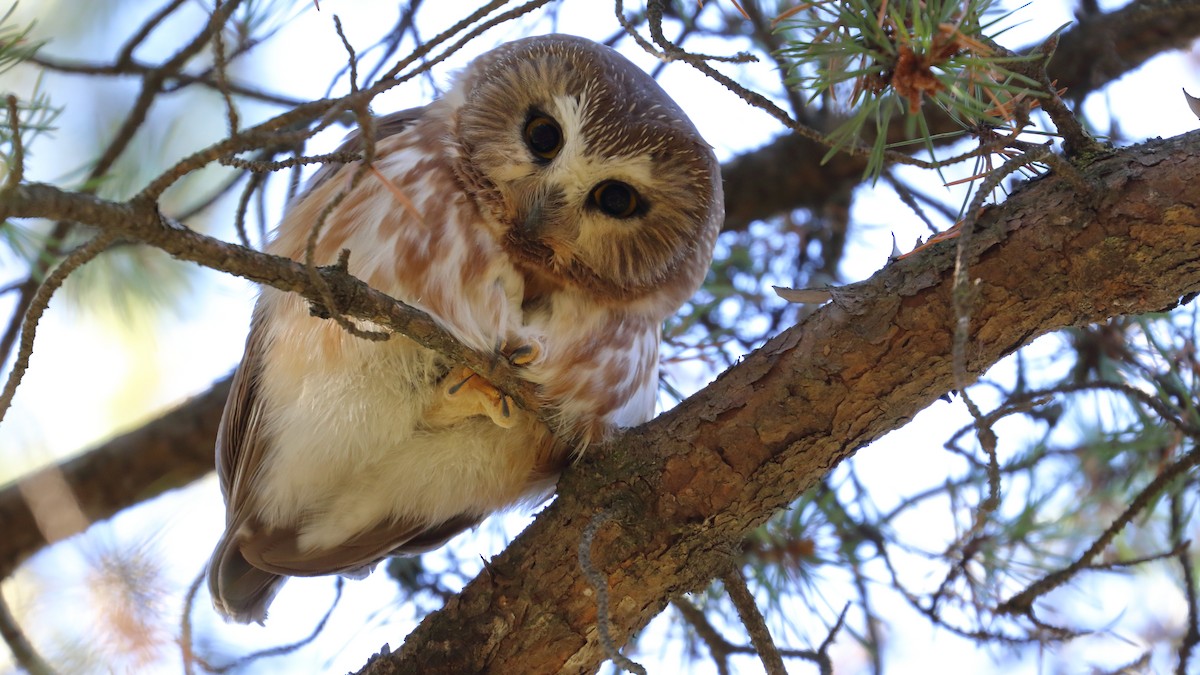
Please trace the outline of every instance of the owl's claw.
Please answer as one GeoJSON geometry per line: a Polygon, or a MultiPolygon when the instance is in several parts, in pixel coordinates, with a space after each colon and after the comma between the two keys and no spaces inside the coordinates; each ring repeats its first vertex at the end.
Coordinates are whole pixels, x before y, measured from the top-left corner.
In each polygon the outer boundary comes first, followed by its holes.
{"type": "Polygon", "coordinates": [[[531,341],[510,349],[507,342],[502,344],[498,351],[514,366],[526,366],[538,360],[542,354],[542,348],[539,342],[531,341]]]}
{"type": "Polygon", "coordinates": [[[444,400],[437,403],[430,414],[431,418],[447,424],[457,420],[482,414],[488,417],[498,426],[509,429],[516,423],[512,413],[511,397],[502,392],[489,382],[469,368],[462,367],[449,374],[445,380],[449,385],[445,390],[444,400]]]}

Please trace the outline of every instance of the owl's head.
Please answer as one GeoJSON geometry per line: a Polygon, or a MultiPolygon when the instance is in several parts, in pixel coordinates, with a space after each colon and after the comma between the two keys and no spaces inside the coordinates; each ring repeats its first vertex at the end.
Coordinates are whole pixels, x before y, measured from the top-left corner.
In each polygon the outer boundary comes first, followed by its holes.
{"type": "Polygon", "coordinates": [[[629,302],[652,298],[672,313],[702,282],[724,214],[719,162],[687,117],[653,79],[615,51],[585,39],[564,35],[548,35],[510,42],[475,59],[459,77],[445,101],[455,109],[454,143],[460,177],[470,186],[481,209],[500,226],[508,250],[519,265],[546,283],[578,286],[600,299],[629,302]]]}

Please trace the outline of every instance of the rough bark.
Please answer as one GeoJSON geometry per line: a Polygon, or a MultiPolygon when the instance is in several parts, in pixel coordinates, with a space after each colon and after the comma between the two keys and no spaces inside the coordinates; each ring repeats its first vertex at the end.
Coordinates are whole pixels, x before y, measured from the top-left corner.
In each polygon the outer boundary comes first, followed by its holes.
{"type": "MultiPolygon", "coordinates": [[[[362,673],[593,672],[605,658],[597,638],[595,596],[581,570],[576,552],[581,535],[594,513],[610,514],[591,547],[592,560],[609,581],[614,637],[621,644],[681,592],[700,589],[730,564],[742,536],[799,496],[860,447],[898,427],[956,385],[952,367],[952,277],[956,243],[951,240],[891,264],[839,305],[831,304],[774,339],[677,408],[595,452],[563,477],[557,500],[444,609],[427,617],[396,653],[374,658],[362,673]]],[[[1200,289],[1200,136],[1200,132],[1123,150],[1085,170],[1094,191],[1082,196],[1059,176],[1031,183],[983,216],[971,247],[974,296],[967,364],[972,376],[1043,333],[1120,314],[1165,310],[1200,289]]]]}

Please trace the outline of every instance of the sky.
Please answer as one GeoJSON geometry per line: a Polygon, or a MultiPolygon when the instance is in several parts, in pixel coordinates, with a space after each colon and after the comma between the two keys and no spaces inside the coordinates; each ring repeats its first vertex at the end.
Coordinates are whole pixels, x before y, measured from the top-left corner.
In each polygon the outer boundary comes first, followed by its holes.
{"type": "MultiPolygon", "coordinates": [[[[176,311],[155,315],[85,308],[80,302],[56,301],[42,322],[30,371],[0,431],[0,482],[75,453],[124,430],[134,428],[226,375],[239,360],[255,288],[240,280],[203,269],[182,282],[190,288],[176,311]]],[[[143,553],[134,557],[154,571],[156,595],[146,601],[168,616],[178,616],[184,590],[204,565],[223,523],[223,509],[213,476],[131,510],[35,557],[3,588],[36,643],[86,636],[99,616],[62,622],[64,608],[93,607],[106,591],[93,575],[96,560],[117,551],[143,553]]],[[[297,98],[320,98],[345,56],[331,19],[340,15],[351,44],[365,48],[395,19],[394,3],[322,0],[319,11],[301,11],[235,75],[297,98]]],[[[262,661],[258,671],[292,667],[332,672],[354,670],[386,641],[396,648],[416,617],[388,576],[378,572],[367,580],[346,583],[342,601],[320,641],[291,658],[262,661]]],[[[939,480],[954,466],[938,443],[968,419],[959,405],[937,403],[904,427],[859,452],[856,468],[882,507],[939,480]]],[[[1195,55],[1171,54],[1159,58],[1086,101],[1085,109],[1103,122],[1112,108],[1124,132],[1132,137],[1172,136],[1197,126],[1178,89],[1200,92],[1195,55]]],[[[765,143],[782,131],[776,122],[684,65],[666,67],[659,82],[682,106],[722,160],[765,143]]],[[[292,579],[276,600],[268,627],[227,626],[214,616],[203,592],[193,613],[200,643],[233,654],[294,640],[310,631],[334,594],[331,579],[292,579]]],[[[852,219],[857,229],[840,271],[847,282],[864,278],[885,265],[895,240],[903,251],[928,232],[887,187],[877,186],[855,201],[852,219]]],[[[90,147],[88,139],[112,124],[112,115],[81,103],[79,79],[47,77],[43,84],[66,109],[57,135],[34,147],[31,179],[59,180],[77,170],[83,159],[53,154],[63,144],[90,147]]],[[[890,672],[928,672],[931,652],[963,673],[996,669],[995,654],[930,628],[923,620],[906,622],[889,643],[890,672]]],[[[452,71],[489,46],[513,38],[555,30],[603,40],[619,31],[609,3],[566,1],[554,26],[545,20],[507,25],[488,33],[434,72],[438,88],[445,88],[452,71]]],[[[108,26],[97,37],[58,39],[46,47],[47,54],[79,57],[105,55],[159,2],[95,3],[88,19],[108,26]]],[[[1089,581],[1070,592],[1094,603],[1098,625],[1123,613],[1144,612],[1135,584],[1118,579],[1089,581]]],[[[460,572],[470,579],[480,557],[494,555],[525,523],[523,515],[491,523],[453,543],[459,559],[475,566],[460,572]]],[[[842,601],[831,592],[823,613],[786,601],[771,620],[785,642],[822,639],[819,621],[837,613],[842,601]]],[[[1024,45],[1072,19],[1069,7],[1057,0],[1035,0],[1016,17],[1024,22],[1003,38],[1008,47],[1024,45]]],[[[222,118],[178,134],[168,118],[150,135],[161,134],[160,155],[146,169],[217,140],[223,132],[222,118]]],[[[681,642],[659,621],[648,630],[635,657],[655,672],[675,672],[681,659],[681,642]]],[[[67,0],[41,0],[18,7],[25,16],[40,15],[38,30],[49,37],[63,34],[79,5],[67,0]]],[[[425,103],[435,92],[423,79],[376,100],[378,113],[425,103]]],[[[933,504],[912,514],[914,535],[934,547],[954,533],[921,524],[946,506],[933,504]]],[[[777,80],[772,64],[765,62],[737,67],[739,80],[770,86],[777,80]]],[[[180,32],[166,29],[138,54],[149,61],[177,48],[180,32]]],[[[848,643],[833,650],[841,672],[854,672],[865,663],[862,651],[848,643]]],[[[168,647],[159,658],[138,666],[138,672],[179,672],[178,655],[168,647]]],[[[229,200],[205,223],[217,235],[233,239],[229,200]]],[[[1182,616],[1172,603],[1178,592],[1160,584],[1150,588],[1167,610],[1154,616],[1182,616]]],[[[1062,347],[1058,337],[1042,338],[1029,356],[1043,359],[1062,347]]],[[[16,72],[0,85],[23,94],[33,85],[29,77],[16,72]]],[[[1032,432],[1014,424],[1000,429],[1002,437],[1015,446],[1032,432]]],[[[423,34],[431,35],[454,17],[427,12],[423,34]]],[[[656,60],[625,43],[623,51],[644,69],[653,69],[656,60]]],[[[696,41],[692,49],[725,53],[741,48],[727,43],[696,41]]],[[[1113,644],[1084,642],[1066,648],[1093,657],[1113,644]]],[[[1002,665],[1002,672],[1039,672],[1036,659],[1002,665]]],[[[881,615],[911,616],[908,606],[884,599],[881,615]]],[[[22,269],[0,258],[0,286],[22,269]]],[[[755,659],[737,660],[738,672],[762,672],[755,659]]],[[[675,374],[688,391],[700,386],[690,371],[675,374]]],[[[331,149],[345,131],[332,130],[317,141],[331,149]]],[[[246,120],[271,111],[249,105],[246,120]]],[[[11,299],[0,296],[0,315],[8,316],[11,299]]],[[[712,671],[703,657],[695,662],[695,673],[712,671]]],[[[278,188],[271,195],[275,213],[283,198],[278,188]]],[[[189,3],[191,17],[199,16],[201,3],[189,3]]],[[[449,564],[431,556],[429,565],[449,564]]],[[[115,86],[110,81],[81,86],[115,86]]]]}

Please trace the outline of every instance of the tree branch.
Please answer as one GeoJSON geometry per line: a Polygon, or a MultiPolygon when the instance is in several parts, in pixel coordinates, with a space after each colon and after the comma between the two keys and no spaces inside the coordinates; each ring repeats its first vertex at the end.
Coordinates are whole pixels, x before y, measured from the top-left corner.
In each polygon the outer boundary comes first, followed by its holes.
{"type": "Polygon", "coordinates": [[[229,390],[230,379],[226,378],[214,385],[212,389],[182,404],[162,417],[89,450],[78,457],[34,473],[0,490],[0,555],[0,578],[7,578],[22,561],[48,544],[74,534],[76,530],[43,527],[22,494],[22,486],[36,484],[48,473],[56,473],[70,489],[71,494],[88,522],[106,519],[129,506],[175,488],[181,487],[212,471],[214,466],[213,450],[217,427],[229,390]]]}

